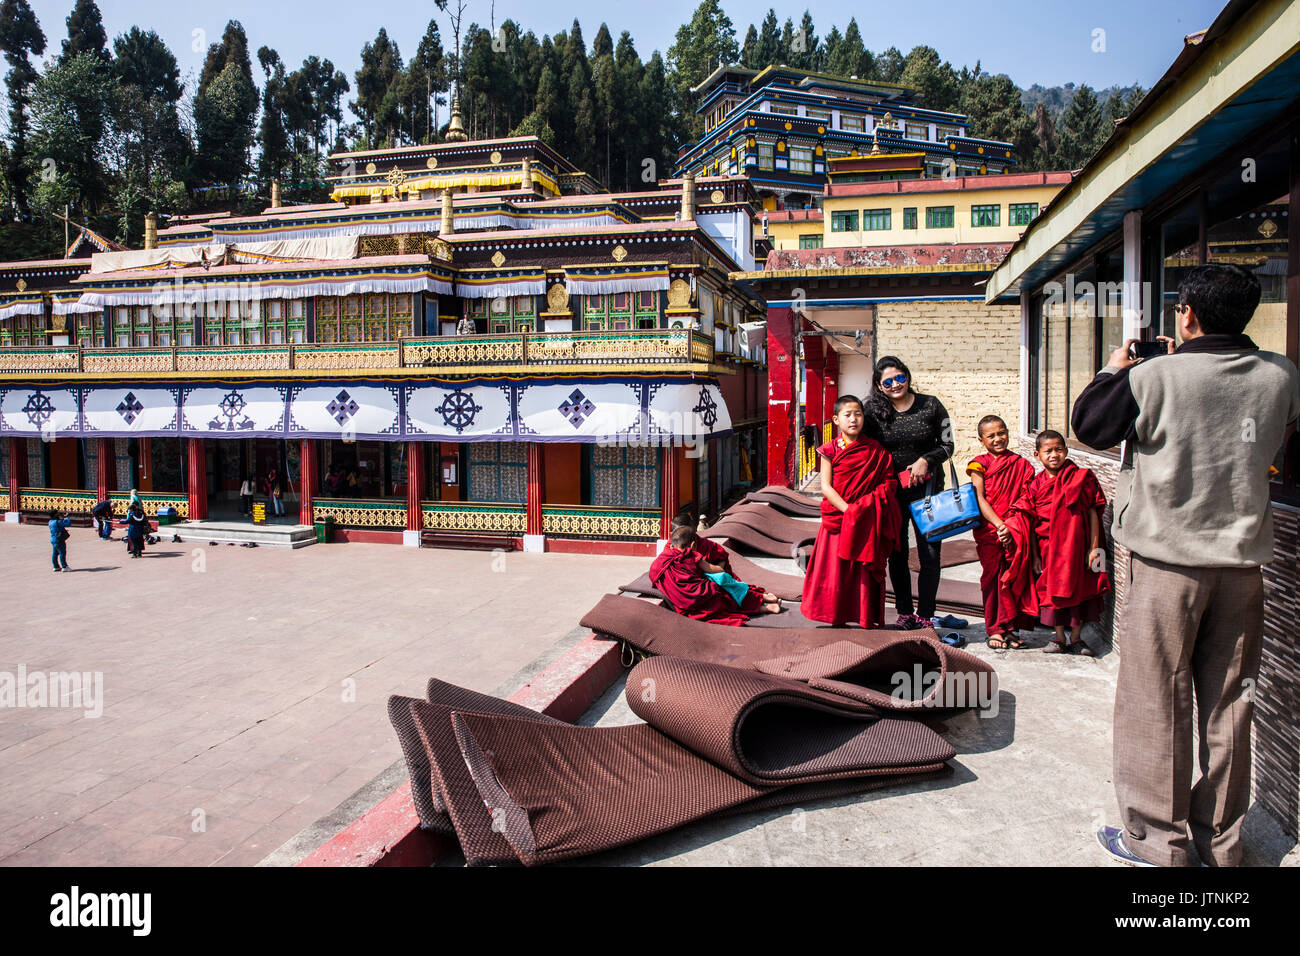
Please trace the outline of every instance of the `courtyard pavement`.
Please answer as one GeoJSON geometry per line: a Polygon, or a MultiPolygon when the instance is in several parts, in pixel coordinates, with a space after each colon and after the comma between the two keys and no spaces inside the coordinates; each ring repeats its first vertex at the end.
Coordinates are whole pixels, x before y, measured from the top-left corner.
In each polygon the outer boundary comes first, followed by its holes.
{"type": "Polygon", "coordinates": [[[401,760],[399,747],[386,715],[386,698],[395,693],[421,697],[429,675],[490,694],[544,657],[581,639],[576,621],[600,596],[644,572],[646,559],[586,555],[467,552],[364,544],[318,545],[298,551],[171,543],[167,535],[140,560],[130,560],[121,541],[100,542],[92,530],[72,528],[68,548],[69,573],[52,573],[45,528],[0,523],[0,680],[25,668],[29,689],[53,672],[102,673],[102,716],[93,697],[78,707],[3,707],[0,715],[0,865],[252,865],[401,760]]]}

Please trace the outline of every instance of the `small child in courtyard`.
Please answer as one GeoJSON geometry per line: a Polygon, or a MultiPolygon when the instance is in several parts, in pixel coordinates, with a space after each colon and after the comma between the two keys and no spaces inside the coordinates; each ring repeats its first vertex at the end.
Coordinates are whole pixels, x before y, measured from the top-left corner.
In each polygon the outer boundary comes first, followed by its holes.
{"type": "Polygon", "coordinates": [[[1032,530],[1026,543],[1032,559],[1039,621],[1055,629],[1055,636],[1045,649],[1045,653],[1073,653],[1083,656],[1095,656],[1081,638],[1083,624],[1100,620],[1102,596],[1112,588],[1103,567],[1104,552],[1100,550],[1100,518],[1107,501],[1094,474],[1069,460],[1064,437],[1054,430],[1042,430],[1037,436],[1034,455],[1045,468],[1029,482],[1010,510],[1024,514],[1032,530]]]}

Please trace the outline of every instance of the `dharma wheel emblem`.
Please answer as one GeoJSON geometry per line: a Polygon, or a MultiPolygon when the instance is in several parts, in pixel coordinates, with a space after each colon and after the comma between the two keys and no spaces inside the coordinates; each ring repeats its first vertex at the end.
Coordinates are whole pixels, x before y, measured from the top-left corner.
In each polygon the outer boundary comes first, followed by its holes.
{"type": "Polygon", "coordinates": [[[472,425],[478,412],[482,411],[483,407],[478,405],[470,394],[457,390],[447,394],[442,402],[436,409],[441,415],[446,426],[454,428],[459,435],[464,429],[472,425]]]}
{"type": "Polygon", "coordinates": [[[385,176],[388,183],[396,189],[400,189],[402,185],[406,182],[407,175],[399,168],[395,165],[385,176]]]}
{"type": "Polygon", "coordinates": [[[626,258],[628,254],[626,249],[620,244],[617,244],[612,251],[612,257],[617,261],[621,262],[626,258]]]}

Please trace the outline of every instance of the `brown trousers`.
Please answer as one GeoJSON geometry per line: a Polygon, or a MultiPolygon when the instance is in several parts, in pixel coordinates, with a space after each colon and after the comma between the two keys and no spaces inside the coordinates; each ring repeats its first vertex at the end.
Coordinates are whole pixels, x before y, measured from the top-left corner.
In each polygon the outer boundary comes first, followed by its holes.
{"type": "Polygon", "coordinates": [[[1254,693],[1260,665],[1263,624],[1263,589],[1261,568],[1184,567],[1145,559],[1135,554],[1131,559],[1130,585],[1120,621],[1120,661],[1114,718],[1114,779],[1126,846],[1150,863],[1166,866],[1188,866],[1188,828],[1203,863],[1232,867],[1242,862],[1241,829],[1250,798],[1251,774],[1250,735],[1254,693]],[[1197,715],[1199,779],[1193,787],[1193,696],[1197,715]]]}

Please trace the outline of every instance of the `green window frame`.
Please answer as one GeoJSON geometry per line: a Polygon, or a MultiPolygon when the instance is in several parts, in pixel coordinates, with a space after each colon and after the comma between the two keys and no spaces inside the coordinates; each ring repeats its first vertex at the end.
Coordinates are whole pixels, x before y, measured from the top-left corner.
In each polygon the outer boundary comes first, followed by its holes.
{"type": "Polygon", "coordinates": [[[815,234],[807,234],[799,236],[799,249],[818,249],[823,247],[823,235],[819,233],[815,234]]]}
{"type": "Polygon", "coordinates": [[[971,227],[995,227],[1000,226],[1000,214],[1001,208],[1000,204],[980,204],[971,206],[971,227]]]}
{"type": "Polygon", "coordinates": [[[903,230],[916,230],[918,227],[917,207],[905,207],[903,210],[903,230]]]}
{"type": "Polygon", "coordinates": [[[858,232],[858,212],[854,210],[847,211],[833,211],[831,215],[831,229],[835,232],[858,232]]]}
{"type": "Polygon", "coordinates": [[[769,143],[757,143],[757,152],[758,166],[760,170],[771,171],[774,169],[774,145],[769,143]]]}
{"type": "Polygon", "coordinates": [[[955,224],[954,210],[953,206],[926,207],[926,229],[953,228],[955,224]]]}
{"type": "Polygon", "coordinates": [[[806,147],[791,147],[789,151],[789,168],[790,172],[810,174],[813,168],[813,149],[806,147]]]}
{"type": "Polygon", "coordinates": [[[1037,216],[1039,212],[1039,203],[1009,203],[1009,225],[1016,226],[1029,225],[1037,216]]]}
{"type": "Polygon", "coordinates": [[[864,209],[862,219],[863,231],[886,231],[891,229],[892,216],[889,208],[882,209],[864,209]]]}

